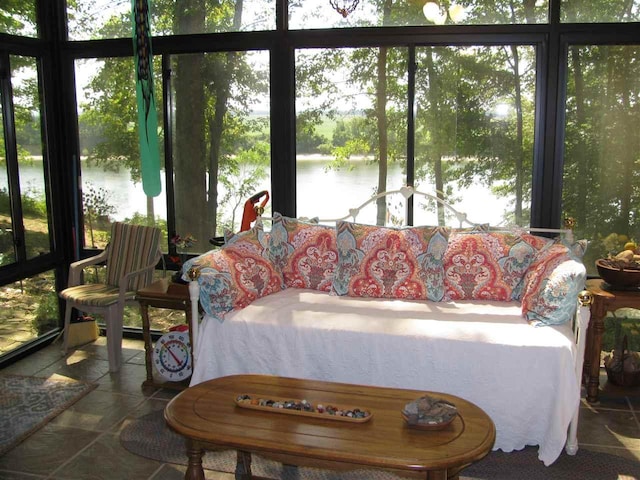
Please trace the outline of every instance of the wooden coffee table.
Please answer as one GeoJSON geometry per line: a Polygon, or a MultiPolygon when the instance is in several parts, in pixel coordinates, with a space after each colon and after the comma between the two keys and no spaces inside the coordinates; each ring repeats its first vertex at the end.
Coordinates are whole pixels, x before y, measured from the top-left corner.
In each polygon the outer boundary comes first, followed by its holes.
{"type": "Polygon", "coordinates": [[[484,457],[493,447],[496,435],[494,423],[485,412],[472,403],[451,395],[436,393],[432,395],[454,403],[460,412],[453,422],[441,430],[424,430],[407,426],[400,413],[405,404],[430,392],[365,386],[258,375],[235,375],[207,381],[184,390],[170,401],[164,412],[165,420],[172,429],[187,438],[188,467],[184,479],[204,479],[202,456],[206,449],[234,449],[238,451],[237,479],[258,478],[251,475],[251,452],[292,465],[342,469],[372,468],[389,470],[427,480],[456,479],[462,469],[484,457]],[[315,405],[319,403],[358,407],[369,411],[373,414],[367,422],[358,423],[240,408],[235,403],[237,396],[245,393],[276,399],[305,399],[315,405]]]}

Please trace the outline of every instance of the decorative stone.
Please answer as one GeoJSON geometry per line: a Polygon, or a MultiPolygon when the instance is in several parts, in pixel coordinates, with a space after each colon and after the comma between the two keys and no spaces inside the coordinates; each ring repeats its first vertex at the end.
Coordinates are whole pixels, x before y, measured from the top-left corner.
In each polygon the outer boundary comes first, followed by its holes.
{"type": "Polygon", "coordinates": [[[404,405],[403,413],[409,425],[436,425],[449,422],[457,415],[457,408],[452,403],[426,395],[404,405]]]}

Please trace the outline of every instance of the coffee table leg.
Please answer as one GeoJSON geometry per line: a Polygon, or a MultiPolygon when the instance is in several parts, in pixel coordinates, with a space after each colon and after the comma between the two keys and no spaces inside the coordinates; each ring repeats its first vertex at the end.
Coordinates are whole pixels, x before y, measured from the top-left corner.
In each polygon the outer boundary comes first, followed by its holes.
{"type": "Polygon", "coordinates": [[[198,443],[188,438],[187,443],[188,464],[184,479],[187,480],[205,480],[202,464],[202,457],[204,452],[198,443]]]}
{"type": "Polygon", "coordinates": [[[235,474],[235,480],[252,480],[251,465],[251,453],[242,451],[237,451],[237,462],[235,474]]]}
{"type": "Polygon", "coordinates": [[[446,468],[445,470],[443,470],[431,471],[427,472],[426,480],[448,480],[448,476],[446,468]]]}

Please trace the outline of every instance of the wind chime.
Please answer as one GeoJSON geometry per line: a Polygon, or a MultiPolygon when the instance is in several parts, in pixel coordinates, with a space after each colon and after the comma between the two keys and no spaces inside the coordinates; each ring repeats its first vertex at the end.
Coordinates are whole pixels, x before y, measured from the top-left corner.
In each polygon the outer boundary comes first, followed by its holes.
{"type": "Polygon", "coordinates": [[[348,1],[344,0],[329,0],[332,7],[345,18],[351,13],[355,10],[360,0],[352,0],[348,1]]]}

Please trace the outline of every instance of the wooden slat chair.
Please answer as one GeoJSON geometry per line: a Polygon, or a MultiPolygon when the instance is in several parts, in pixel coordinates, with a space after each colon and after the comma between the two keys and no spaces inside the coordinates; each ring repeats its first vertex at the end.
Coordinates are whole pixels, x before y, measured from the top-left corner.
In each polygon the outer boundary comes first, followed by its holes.
{"type": "Polygon", "coordinates": [[[154,270],[162,256],[160,249],[160,240],[161,232],[159,228],[114,222],[112,226],[110,242],[101,254],[70,264],[68,287],[60,292],[60,297],[66,301],[63,347],[65,354],[68,350],[69,328],[73,308],[83,312],[103,315],[106,325],[109,366],[110,372],[117,372],[121,364],[122,336],[124,308],[126,304],[135,304],[136,291],[151,283],[154,270]],[[106,284],[82,284],[82,270],[88,266],[106,263],[106,284]]]}

